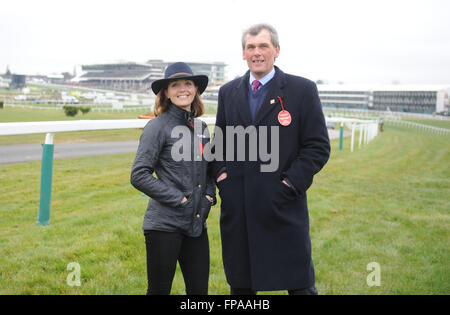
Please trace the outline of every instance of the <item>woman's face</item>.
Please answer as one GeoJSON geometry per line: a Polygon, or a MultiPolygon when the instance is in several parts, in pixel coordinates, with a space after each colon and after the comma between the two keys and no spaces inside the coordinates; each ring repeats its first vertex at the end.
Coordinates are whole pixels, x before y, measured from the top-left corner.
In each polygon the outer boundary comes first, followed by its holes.
{"type": "Polygon", "coordinates": [[[190,111],[192,103],[194,99],[198,89],[195,85],[193,81],[191,80],[180,79],[175,81],[170,82],[166,90],[165,89],[165,94],[166,98],[170,99],[172,103],[181,108],[185,110],[190,111]]]}

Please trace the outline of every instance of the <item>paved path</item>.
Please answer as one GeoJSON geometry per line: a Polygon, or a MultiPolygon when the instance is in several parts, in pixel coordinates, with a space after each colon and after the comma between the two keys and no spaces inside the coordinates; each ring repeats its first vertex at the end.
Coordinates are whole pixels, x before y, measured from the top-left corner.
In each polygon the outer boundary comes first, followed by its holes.
{"type": "MultiPolygon", "coordinates": [[[[90,143],[71,143],[55,144],[54,149],[54,159],[72,158],[76,157],[91,156],[125,153],[136,152],[138,145],[138,141],[128,141],[124,142],[112,142],[90,143]]],[[[6,145],[0,146],[0,164],[18,163],[32,161],[40,161],[42,157],[42,149],[40,144],[22,144],[18,145],[6,145]]],[[[337,138],[339,137],[339,130],[329,130],[330,139],[337,138]]],[[[352,133],[345,131],[344,136],[348,136],[352,133]]]]}

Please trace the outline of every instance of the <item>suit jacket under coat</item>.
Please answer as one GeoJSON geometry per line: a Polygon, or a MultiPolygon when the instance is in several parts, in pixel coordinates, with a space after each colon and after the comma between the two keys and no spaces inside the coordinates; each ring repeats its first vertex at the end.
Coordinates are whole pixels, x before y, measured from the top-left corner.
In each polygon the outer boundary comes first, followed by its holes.
{"type": "MultiPolygon", "coordinates": [[[[225,169],[229,177],[218,184],[221,201],[221,216],[220,221],[224,267],[228,283],[234,288],[252,288],[256,290],[278,290],[308,288],[314,284],[314,270],[311,254],[311,243],[309,233],[309,218],[306,193],[313,181],[313,177],[327,162],[330,152],[329,140],[322,108],[315,83],[304,78],[286,74],[276,67],[276,72],[267,96],[256,115],[255,120],[251,121],[248,101],[249,73],[226,84],[220,89],[216,125],[222,129],[226,141],[225,126],[255,126],[259,141],[261,126],[269,127],[267,139],[271,139],[270,126],[279,126],[279,167],[275,172],[265,173],[260,172],[260,164],[268,164],[259,160],[255,162],[247,161],[217,161],[213,163],[212,170],[216,178],[225,169]],[[284,108],[291,114],[292,122],[287,128],[280,125],[277,117],[282,108],[278,96],[282,99],[284,108]],[[281,179],[285,179],[294,186],[295,191],[283,184],[281,179]]],[[[269,152],[271,152],[271,143],[267,143],[269,152]]]]}

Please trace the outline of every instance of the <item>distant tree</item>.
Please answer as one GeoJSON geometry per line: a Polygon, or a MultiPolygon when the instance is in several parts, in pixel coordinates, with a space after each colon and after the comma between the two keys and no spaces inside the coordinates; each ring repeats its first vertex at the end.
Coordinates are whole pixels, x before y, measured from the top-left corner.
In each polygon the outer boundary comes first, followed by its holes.
{"type": "Polygon", "coordinates": [[[79,108],[83,115],[88,113],[91,109],[90,107],[81,107],[79,108]]]}
{"type": "Polygon", "coordinates": [[[79,108],[75,106],[69,106],[65,105],[67,106],[63,106],[63,108],[65,112],[66,116],[68,116],[73,117],[77,115],[79,108]]]}

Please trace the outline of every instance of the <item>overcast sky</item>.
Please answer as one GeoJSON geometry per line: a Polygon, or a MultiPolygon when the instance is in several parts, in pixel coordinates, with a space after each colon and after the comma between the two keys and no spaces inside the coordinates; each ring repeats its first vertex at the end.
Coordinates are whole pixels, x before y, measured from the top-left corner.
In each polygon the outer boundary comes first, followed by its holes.
{"type": "Polygon", "coordinates": [[[450,0],[379,0],[375,1],[355,0],[321,0],[309,1],[276,0],[270,1],[222,0],[171,0],[165,1],[141,0],[75,0],[15,0],[2,2],[0,13],[0,73],[4,73],[8,64],[12,73],[37,74],[46,74],[66,71],[73,72],[75,65],[121,61],[144,62],[150,59],[162,59],[166,61],[224,61],[227,65],[227,77],[231,79],[247,70],[246,63],[242,60],[241,35],[243,30],[253,24],[262,22],[271,23],[279,32],[281,51],[276,63],[283,71],[316,80],[321,79],[331,83],[387,83],[450,84],[450,0]]]}

